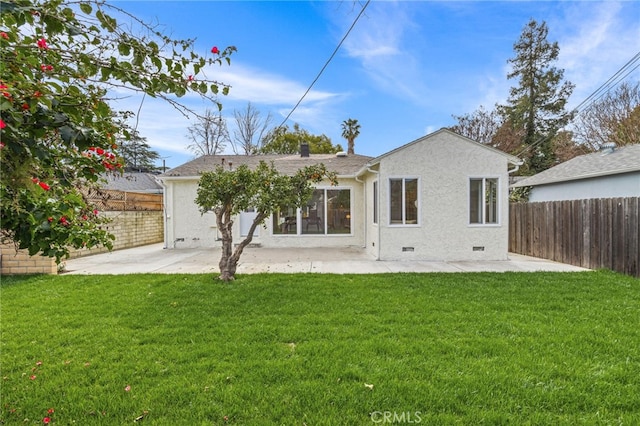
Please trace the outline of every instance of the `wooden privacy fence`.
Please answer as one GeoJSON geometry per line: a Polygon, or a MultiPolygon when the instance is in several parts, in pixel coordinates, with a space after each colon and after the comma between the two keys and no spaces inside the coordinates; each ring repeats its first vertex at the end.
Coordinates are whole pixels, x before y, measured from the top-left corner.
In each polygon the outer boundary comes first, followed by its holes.
{"type": "Polygon", "coordinates": [[[514,203],[510,205],[509,232],[509,250],[516,253],[543,258],[592,269],[605,268],[640,278],[640,226],[639,213],[640,197],[622,198],[592,199],[527,203],[514,203]]]}
{"type": "Polygon", "coordinates": [[[87,195],[90,202],[96,205],[99,210],[110,211],[130,211],[134,210],[155,211],[161,211],[163,208],[163,194],[129,192],[113,190],[101,190],[90,190],[87,195]]]}

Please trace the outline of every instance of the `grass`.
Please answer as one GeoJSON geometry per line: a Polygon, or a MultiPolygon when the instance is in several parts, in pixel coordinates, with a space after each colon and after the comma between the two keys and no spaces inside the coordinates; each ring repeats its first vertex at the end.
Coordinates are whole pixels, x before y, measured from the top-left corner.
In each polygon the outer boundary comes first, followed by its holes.
{"type": "Polygon", "coordinates": [[[176,425],[267,425],[364,425],[394,422],[433,424],[640,424],[640,280],[608,272],[571,273],[320,275],[244,275],[231,285],[217,283],[205,275],[63,276],[3,277],[1,291],[1,424],[41,424],[47,415],[56,424],[133,424],[137,418],[145,424],[176,425]]]}

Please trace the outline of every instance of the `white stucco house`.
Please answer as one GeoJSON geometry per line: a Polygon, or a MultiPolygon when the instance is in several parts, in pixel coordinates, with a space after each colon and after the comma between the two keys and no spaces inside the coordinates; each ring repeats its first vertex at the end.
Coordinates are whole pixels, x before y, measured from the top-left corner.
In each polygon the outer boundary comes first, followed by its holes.
{"type": "MultiPolygon", "coordinates": [[[[222,158],[231,167],[243,164],[254,166],[261,160],[272,162],[281,173],[292,173],[305,165],[321,163],[338,174],[338,186],[318,184],[312,198],[304,208],[297,210],[284,205],[256,231],[253,241],[263,247],[329,247],[352,246],[362,247],[379,260],[506,260],[508,248],[508,174],[522,162],[517,158],[449,131],[442,129],[374,158],[358,155],[336,154],[236,156],[204,156],[175,168],[160,176],[165,192],[165,244],[167,248],[196,247],[214,247],[220,245],[213,212],[201,215],[195,202],[200,173],[221,164],[222,158]]],[[[244,236],[253,217],[251,210],[240,214],[234,224],[234,242],[244,236]]]]}
{"type": "Polygon", "coordinates": [[[529,202],[535,202],[603,198],[630,197],[640,197],[640,144],[617,147],[612,145],[603,147],[600,151],[576,157],[542,172],[517,182],[511,187],[531,187],[529,202]]]}

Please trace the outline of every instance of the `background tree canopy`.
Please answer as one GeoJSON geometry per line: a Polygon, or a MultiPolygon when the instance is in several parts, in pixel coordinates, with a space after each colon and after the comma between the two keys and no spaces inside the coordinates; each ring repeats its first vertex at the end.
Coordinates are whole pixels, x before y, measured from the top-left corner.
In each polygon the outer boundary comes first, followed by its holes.
{"type": "Polygon", "coordinates": [[[309,145],[310,153],[315,154],[325,153],[329,154],[343,151],[341,144],[333,145],[330,139],[325,135],[312,135],[307,130],[303,129],[296,123],[291,131],[288,126],[284,126],[276,128],[269,133],[265,139],[266,141],[261,148],[259,153],[264,154],[294,154],[299,153],[301,144],[306,143],[309,145]]]}

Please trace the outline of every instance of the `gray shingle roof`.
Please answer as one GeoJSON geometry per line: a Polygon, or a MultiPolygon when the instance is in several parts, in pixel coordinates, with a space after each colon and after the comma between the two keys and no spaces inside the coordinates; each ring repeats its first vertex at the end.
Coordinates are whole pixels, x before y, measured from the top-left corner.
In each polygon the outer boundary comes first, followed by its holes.
{"type": "Polygon", "coordinates": [[[162,193],[162,186],[155,180],[155,175],[148,173],[126,172],[121,175],[116,173],[111,173],[101,176],[107,181],[102,186],[103,189],[131,192],[162,193]]]}
{"type": "Polygon", "coordinates": [[[513,187],[534,186],[611,175],[631,172],[640,171],[640,144],[623,146],[616,148],[611,153],[603,152],[597,152],[576,157],[572,159],[514,184],[513,187]]]}
{"type": "Polygon", "coordinates": [[[213,170],[224,161],[225,167],[230,164],[234,167],[244,164],[251,168],[255,168],[261,160],[269,164],[273,163],[278,171],[283,174],[292,175],[300,169],[306,166],[323,163],[329,171],[333,171],[339,176],[353,176],[373,157],[351,154],[340,158],[334,154],[312,154],[308,157],[302,157],[298,154],[288,154],[286,155],[217,155],[202,156],[166,172],[160,176],[164,178],[179,177],[198,177],[201,173],[213,170]]]}

